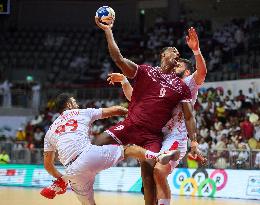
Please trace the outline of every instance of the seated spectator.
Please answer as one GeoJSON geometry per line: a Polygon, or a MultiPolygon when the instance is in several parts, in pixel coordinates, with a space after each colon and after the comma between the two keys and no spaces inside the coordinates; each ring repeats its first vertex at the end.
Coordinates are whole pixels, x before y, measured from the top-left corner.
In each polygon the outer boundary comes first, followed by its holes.
{"type": "Polygon", "coordinates": [[[228,115],[232,114],[232,110],[234,109],[232,109],[235,105],[234,101],[232,100],[227,96],[226,95],[225,102],[225,110],[227,111],[227,115],[228,115]]]}
{"type": "Polygon", "coordinates": [[[241,131],[242,136],[244,140],[248,140],[252,137],[254,136],[254,125],[249,121],[249,117],[245,117],[243,122],[240,123],[241,131]]]}
{"type": "Polygon", "coordinates": [[[223,102],[220,102],[218,106],[216,108],[216,115],[219,121],[221,121],[224,125],[226,122],[226,115],[225,106],[223,102]]]}
{"type": "Polygon", "coordinates": [[[247,142],[248,141],[243,140],[243,137],[240,135],[239,137],[238,135],[237,144],[238,149],[242,150],[242,148],[243,150],[245,146],[246,150],[250,151],[250,148],[247,142]]]}
{"type": "Polygon", "coordinates": [[[200,150],[203,155],[203,156],[207,156],[209,147],[208,143],[206,142],[204,138],[201,138],[199,142],[198,149],[200,150]]]}
{"type": "Polygon", "coordinates": [[[3,149],[1,153],[0,154],[0,164],[8,164],[10,161],[10,157],[9,156],[4,149],[3,149]]]}
{"type": "Polygon", "coordinates": [[[202,127],[200,130],[200,134],[203,138],[207,138],[209,135],[209,131],[206,127],[202,127]]]}
{"type": "Polygon", "coordinates": [[[219,157],[214,165],[214,168],[219,169],[225,169],[229,167],[229,163],[227,161],[225,157],[221,156],[222,157],[219,157]]]}
{"type": "Polygon", "coordinates": [[[255,138],[251,138],[248,140],[248,144],[250,148],[251,149],[257,149],[258,142],[257,142],[255,138]]]}
{"type": "Polygon", "coordinates": [[[247,148],[245,144],[244,146],[243,144],[242,149],[239,153],[236,163],[237,164],[237,168],[246,168],[248,166],[249,154],[247,150],[247,148]]]}
{"type": "Polygon", "coordinates": [[[234,100],[232,99],[234,98],[231,90],[227,90],[227,96],[230,100],[234,100]]]}
{"type": "Polygon", "coordinates": [[[26,137],[26,135],[25,131],[21,128],[19,128],[16,134],[16,140],[19,141],[25,141],[26,137]]]}
{"type": "Polygon", "coordinates": [[[222,124],[223,123],[219,121],[218,118],[216,118],[214,123],[214,127],[216,131],[219,131],[221,128],[222,124]]]}
{"type": "Polygon", "coordinates": [[[227,146],[226,147],[227,141],[227,139],[225,135],[224,134],[221,138],[221,140],[217,142],[216,146],[215,147],[216,150],[218,150],[217,155],[219,156],[225,151],[223,151],[227,146]]]}
{"type": "Polygon", "coordinates": [[[236,112],[237,114],[237,112],[242,106],[242,101],[238,98],[236,98],[234,102],[235,103],[235,107],[232,109],[236,112]]]}
{"type": "Polygon", "coordinates": [[[246,107],[252,107],[252,104],[255,102],[256,98],[256,94],[251,87],[250,89],[249,87],[248,93],[246,97],[245,103],[246,101],[247,105],[246,107]]]}
{"type": "Polygon", "coordinates": [[[231,157],[236,157],[238,154],[237,150],[236,152],[237,147],[235,143],[233,142],[231,138],[229,138],[228,141],[227,148],[229,151],[230,158],[231,157]]]}
{"type": "Polygon", "coordinates": [[[243,93],[243,90],[239,90],[239,94],[236,98],[239,102],[240,100],[242,104],[242,108],[246,107],[245,106],[245,103],[246,97],[243,93]]]}
{"type": "Polygon", "coordinates": [[[38,127],[35,129],[34,136],[34,140],[35,148],[43,148],[44,132],[40,129],[42,128],[38,127]]]}
{"type": "Polygon", "coordinates": [[[217,138],[217,133],[216,129],[212,126],[211,125],[210,132],[210,136],[213,140],[217,138]]]}

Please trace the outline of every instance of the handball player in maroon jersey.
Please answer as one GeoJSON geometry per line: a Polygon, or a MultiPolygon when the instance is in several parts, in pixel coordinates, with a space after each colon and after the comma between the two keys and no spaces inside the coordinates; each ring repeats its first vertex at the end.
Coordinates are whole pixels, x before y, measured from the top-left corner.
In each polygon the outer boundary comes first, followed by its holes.
{"type": "MultiPolygon", "coordinates": [[[[180,55],[178,51],[175,47],[167,47],[162,50],[160,54],[161,58],[161,63],[160,67],[153,67],[149,65],[138,65],[130,60],[123,57],[113,37],[112,28],[113,24],[109,25],[102,24],[97,17],[95,19],[97,26],[101,28],[105,33],[110,55],[115,63],[127,77],[134,80],[133,91],[129,108],[128,115],[125,120],[108,129],[101,135],[96,138],[93,143],[97,145],[101,145],[117,143],[125,145],[128,144],[136,144],[154,152],[159,152],[161,148],[163,139],[162,133],[161,131],[165,124],[169,121],[172,116],[172,111],[175,106],[181,102],[183,106],[184,115],[186,120],[195,119],[192,113],[191,94],[189,88],[180,78],[176,76],[175,70],[179,65],[178,61],[180,55]]],[[[140,161],[141,167],[141,173],[144,185],[144,197],[146,205],[156,205],[156,200],[155,185],[153,177],[153,168],[155,163],[150,160],[140,161]]],[[[176,154],[176,161],[178,158],[179,153],[177,149],[176,154]]],[[[196,133],[188,133],[192,135],[196,133]]]]}

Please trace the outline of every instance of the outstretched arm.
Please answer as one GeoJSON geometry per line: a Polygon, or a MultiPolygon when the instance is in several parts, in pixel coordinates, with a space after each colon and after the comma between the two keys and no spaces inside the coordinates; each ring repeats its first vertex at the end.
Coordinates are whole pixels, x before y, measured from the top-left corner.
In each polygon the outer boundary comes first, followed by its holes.
{"type": "Polygon", "coordinates": [[[109,80],[109,84],[113,84],[113,86],[115,82],[117,82],[121,83],[124,94],[127,99],[127,100],[131,101],[131,97],[132,95],[133,89],[131,85],[127,79],[123,74],[117,73],[112,73],[107,75],[110,76],[107,79],[108,82],[109,80]]]}
{"type": "Polygon", "coordinates": [[[114,39],[112,29],[113,24],[109,25],[105,25],[100,22],[98,17],[95,17],[95,21],[98,27],[99,27],[104,30],[106,37],[106,38],[108,45],[109,52],[111,57],[115,63],[122,71],[124,75],[130,78],[134,78],[135,75],[138,67],[137,64],[136,64],[128,59],[124,58],[121,53],[114,39]]]}
{"type": "Polygon", "coordinates": [[[103,119],[104,118],[108,118],[114,116],[119,116],[126,115],[128,111],[126,108],[119,106],[111,106],[113,107],[106,108],[102,108],[102,114],[101,118],[103,119]]]}
{"type": "Polygon", "coordinates": [[[188,36],[186,36],[186,41],[188,45],[193,52],[195,56],[196,64],[196,70],[194,73],[194,78],[197,85],[202,85],[204,82],[206,77],[207,71],[206,64],[204,59],[201,53],[199,45],[199,41],[198,36],[195,29],[192,26],[188,31],[188,36]]]}

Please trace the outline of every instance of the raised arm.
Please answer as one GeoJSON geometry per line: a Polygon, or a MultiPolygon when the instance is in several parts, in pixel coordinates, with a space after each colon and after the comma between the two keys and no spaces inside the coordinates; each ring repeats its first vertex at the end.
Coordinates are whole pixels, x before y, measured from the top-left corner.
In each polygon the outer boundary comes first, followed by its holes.
{"type": "Polygon", "coordinates": [[[192,27],[188,30],[188,34],[186,37],[186,41],[188,45],[193,52],[195,56],[196,64],[196,70],[194,73],[194,78],[197,85],[202,85],[204,82],[206,77],[207,71],[206,64],[204,59],[201,53],[199,45],[199,41],[198,36],[195,29],[192,27]]]}
{"type": "Polygon", "coordinates": [[[104,30],[106,38],[108,45],[109,52],[111,57],[117,66],[122,70],[123,74],[129,78],[133,78],[135,75],[138,67],[137,64],[136,64],[128,59],[124,58],[121,53],[114,39],[112,29],[113,24],[109,25],[105,25],[100,22],[98,17],[95,17],[95,21],[98,27],[99,27],[103,30],[104,30]]]}
{"type": "Polygon", "coordinates": [[[128,110],[126,108],[119,106],[111,106],[113,107],[106,108],[102,108],[102,114],[101,118],[103,119],[104,118],[108,118],[114,116],[122,116],[127,114],[128,110]]]}
{"type": "Polygon", "coordinates": [[[127,79],[123,74],[117,73],[110,73],[112,74],[108,74],[107,82],[108,80],[109,82],[109,84],[113,84],[113,86],[115,82],[117,82],[121,83],[124,94],[127,99],[127,100],[131,101],[131,97],[132,95],[133,89],[131,85],[127,79]]]}

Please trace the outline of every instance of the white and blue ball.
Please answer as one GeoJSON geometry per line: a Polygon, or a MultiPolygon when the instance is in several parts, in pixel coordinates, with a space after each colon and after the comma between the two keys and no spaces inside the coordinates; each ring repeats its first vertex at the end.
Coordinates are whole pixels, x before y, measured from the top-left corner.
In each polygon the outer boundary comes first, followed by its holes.
{"type": "Polygon", "coordinates": [[[109,25],[112,23],[115,18],[115,13],[113,9],[111,7],[107,6],[103,6],[99,8],[96,12],[96,17],[99,17],[99,21],[102,23],[109,25]]]}

